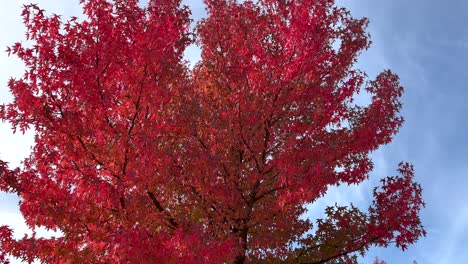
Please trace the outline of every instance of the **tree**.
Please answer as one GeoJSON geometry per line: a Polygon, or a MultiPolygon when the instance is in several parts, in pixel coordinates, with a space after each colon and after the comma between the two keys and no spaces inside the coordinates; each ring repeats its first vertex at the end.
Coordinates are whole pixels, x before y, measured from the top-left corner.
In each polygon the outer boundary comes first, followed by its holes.
{"type": "Polygon", "coordinates": [[[35,147],[20,169],[10,169],[5,162],[0,162],[0,190],[19,194],[21,211],[29,227],[42,227],[61,232],[63,236],[46,239],[31,235],[15,241],[9,227],[0,227],[1,258],[11,255],[29,262],[36,258],[45,263],[168,263],[278,262],[293,263],[356,263],[356,254],[364,254],[370,246],[386,246],[393,243],[404,250],[425,233],[418,214],[422,206],[421,187],[413,181],[413,166],[402,162],[398,169],[401,175],[384,178],[380,187],[374,189],[374,201],[366,213],[353,206],[335,206],[326,209],[326,217],[314,223],[301,217],[306,211],[306,206],[325,194],[330,185],[359,184],[368,178],[372,168],[370,153],[390,141],[402,124],[400,97],[403,91],[395,74],[387,69],[370,82],[364,72],[354,67],[357,56],[371,44],[366,30],[367,19],[354,19],[346,9],[336,7],[333,0],[305,0],[301,1],[267,0],[251,1],[205,0],[208,17],[199,21],[194,32],[190,30],[190,11],[177,0],[151,0],[144,8],[135,0],[81,0],[86,19],[62,21],[59,15],[48,16],[37,5],[26,5],[22,14],[32,46],[15,44],[7,50],[25,62],[25,76],[8,82],[15,101],[0,108],[0,117],[22,131],[33,128],[35,132],[35,147]],[[202,59],[192,70],[183,59],[183,50],[194,41],[202,50],[202,59]],[[372,95],[372,102],[366,106],[357,106],[352,98],[363,89],[372,95]]]}

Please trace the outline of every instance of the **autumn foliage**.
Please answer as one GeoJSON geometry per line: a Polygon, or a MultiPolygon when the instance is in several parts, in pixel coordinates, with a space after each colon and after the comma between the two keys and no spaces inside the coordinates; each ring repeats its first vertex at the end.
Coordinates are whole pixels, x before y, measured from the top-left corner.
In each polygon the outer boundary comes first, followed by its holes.
{"type": "Polygon", "coordinates": [[[25,5],[23,15],[27,38],[32,45],[15,44],[7,49],[26,64],[25,75],[8,83],[15,101],[0,108],[0,118],[20,130],[35,129],[35,147],[20,169],[12,169],[0,161],[0,190],[19,194],[21,211],[29,227],[43,227],[63,233],[60,237],[40,238],[34,234],[18,240],[13,238],[10,227],[0,227],[0,260],[12,255],[27,262],[37,259],[44,263],[317,263],[352,263],[371,246],[388,246],[391,242],[404,249],[425,234],[418,215],[423,204],[420,185],[413,182],[413,167],[406,162],[399,165],[399,176],[387,177],[374,191],[375,200],[365,213],[352,205],[326,208],[326,217],[315,222],[303,217],[307,205],[322,197],[330,186],[341,184],[359,184],[367,179],[374,166],[368,154],[392,140],[402,123],[400,98],[403,91],[395,74],[388,70],[369,81],[364,72],[354,67],[358,55],[370,45],[366,19],[354,19],[346,9],[336,7],[333,0],[261,0],[257,1],[205,0],[208,16],[191,29],[190,11],[177,0],[151,0],[144,6],[133,0],[81,0],[85,18],[63,21],[59,15],[48,15],[36,5],[25,5]],[[191,70],[183,57],[184,49],[195,42],[202,50],[201,61],[191,70]],[[370,93],[370,105],[358,106],[352,100],[360,91],[370,93]]]}

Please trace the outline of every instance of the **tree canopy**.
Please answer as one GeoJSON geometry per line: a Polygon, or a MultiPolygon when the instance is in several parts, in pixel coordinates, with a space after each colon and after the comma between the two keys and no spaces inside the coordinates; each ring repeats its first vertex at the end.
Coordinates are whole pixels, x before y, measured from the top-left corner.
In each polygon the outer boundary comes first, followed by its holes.
{"type": "Polygon", "coordinates": [[[354,66],[360,53],[369,47],[370,39],[366,31],[367,19],[352,17],[348,10],[336,6],[333,0],[261,0],[255,1],[205,0],[208,16],[191,28],[190,10],[178,0],[151,0],[144,6],[136,0],[81,0],[85,18],[64,20],[58,15],[48,15],[37,5],[26,5],[22,14],[30,46],[17,43],[8,48],[9,53],[19,57],[26,65],[24,76],[8,82],[15,101],[0,108],[0,118],[22,131],[35,129],[35,146],[21,168],[14,169],[0,161],[0,190],[17,194],[20,198],[20,209],[29,227],[42,227],[61,232],[63,236],[48,238],[26,235],[21,239],[14,239],[10,227],[0,227],[0,260],[13,256],[27,262],[37,259],[45,263],[169,263],[353,263],[372,246],[386,246],[393,242],[403,250],[426,234],[418,216],[423,203],[420,185],[413,181],[414,173],[411,163],[400,163],[398,169],[399,175],[383,178],[373,192],[374,200],[366,212],[351,205],[338,205],[326,208],[326,218],[315,221],[303,217],[307,206],[325,194],[331,185],[358,184],[368,179],[373,167],[370,153],[391,140],[403,123],[400,111],[403,90],[396,75],[388,69],[370,81],[364,72],[354,66]],[[183,58],[184,49],[195,42],[201,49],[201,60],[191,69],[183,58]],[[362,107],[353,100],[360,91],[371,94],[371,103],[362,107]]]}

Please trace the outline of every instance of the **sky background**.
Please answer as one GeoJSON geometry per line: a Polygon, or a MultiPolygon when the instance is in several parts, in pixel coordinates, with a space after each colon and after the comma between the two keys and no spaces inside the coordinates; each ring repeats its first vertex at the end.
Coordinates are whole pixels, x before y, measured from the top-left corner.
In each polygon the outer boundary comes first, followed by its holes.
{"type": "MultiPolygon", "coordinates": [[[[396,174],[397,164],[401,161],[408,161],[414,164],[416,172],[416,180],[421,183],[426,207],[421,213],[422,221],[426,228],[428,235],[404,252],[394,247],[371,249],[361,263],[371,263],[376,255],[390,263],[411,263],[416,259],[419,264],[432,263],[467,263],[468,259],[468,136],[468,86],[468,0],[447,0],[443,1],[427,0],[358,0],[341,0],[337,4],[347,6],[355,17],[368,17],[370,21],[369,30],[373,43],[370,49],[362,55],[357,66],[365,70],[372,79],[384,69],[390,68],[399,75],[405,90],[403,112],[406,122],[391,144],[383,147],[373,153],[375,169],[370,180],[358,186],[331,188],[328,194],[310,207],[309,217],[321,216],[324,206],[336,204],[346,205],[351,202],[364,209],[371,203],[372,188],[377,185],[380,177],[396,174]]],[[[0,0],[0,104],[8,102],[12,99],[6,86],[8,79],[12,76],[20,77],[23,70],[22,62],[13,57],[8,58],[4,51],[7,46],[24,39],[24,28],[20,19],[21,5],[30,1],[0,0]]],[[[33,142],[33,132],[13,135],[10,125],[0,122],[0,159],[7,161],[13,166],[18,166],[27,155],[33,142]]],[[[18,198],[13,195],[0,193],[0,225],[7,224],[14,228],[16,236],[21,237],[27,229],[17,207],[18,198]]],[[[34,0],[49,12],[69,16],[79,16],[81,11],[77,0],[34,0]]],[[[194,20],[205,15],[201,1],[184,1],[191,6],[194,20]]],[[[193,63],[200,57],[196,47],[189,47],[185,56],[193,63]]],[[[40,234],[48,236],[46,232],[39,230],[40,234]]],[[[360,100],[367,101],[363,95],[360,100]]]]}

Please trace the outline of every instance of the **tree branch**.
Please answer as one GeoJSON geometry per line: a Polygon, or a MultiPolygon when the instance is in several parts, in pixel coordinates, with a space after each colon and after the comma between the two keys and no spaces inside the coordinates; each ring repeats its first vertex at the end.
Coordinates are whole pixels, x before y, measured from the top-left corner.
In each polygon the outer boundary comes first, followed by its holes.
{"type": "Polygon", "coordinates": [[[147,191],[148,196],[149,196],[153,203],[155,205],[159,212],[164,213],[168,216],[169,220],[170,227],[173,229],[177,229],[179,226],[179,225],[171,215],[165,210],[161,204],[157,199],[153,192],[149,191],[147,191]]]}

